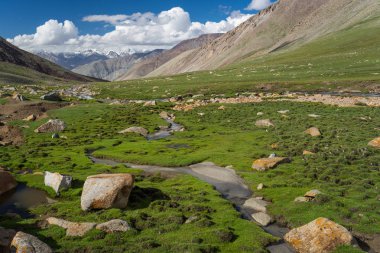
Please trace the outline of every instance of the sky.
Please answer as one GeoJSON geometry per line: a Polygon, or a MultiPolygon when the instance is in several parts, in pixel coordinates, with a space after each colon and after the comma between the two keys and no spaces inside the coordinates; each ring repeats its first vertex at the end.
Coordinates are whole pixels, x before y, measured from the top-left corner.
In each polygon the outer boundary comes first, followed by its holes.
{"type": "Polygon", "coordinates": [[[137,52],[153,50],[159,48],[170,48],[184,40],[197,37],[206,33],[224,33],[234,28],[261,10],[272,4],[270,0],[135,0],[2,0],[0,5],[2,10],[0,17],[0,36],[17,46],[31,52],[43,51],[54,52],[77,52],[91,49],[106,53],[110,51],[121,52],[135,51],[137,52]]]}

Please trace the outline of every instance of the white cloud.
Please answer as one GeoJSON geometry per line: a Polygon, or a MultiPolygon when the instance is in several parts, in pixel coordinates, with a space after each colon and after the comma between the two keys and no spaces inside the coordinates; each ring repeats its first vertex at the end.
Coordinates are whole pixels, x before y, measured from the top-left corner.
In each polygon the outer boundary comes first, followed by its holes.
{"type": "Polygon", "coordinates": [[[250,4],[244,9],[247,10],[262,10],[268,7],[272,4],[271,0],[252,0],[250,4]]]}
{"type": "Polygon", "coordinates": [[[50,20],[43,25],[38,27],[35,34],[27,35],[20,35],[8,40],[12,43],[26,50],[33,51],[43,50],[57,52],[64,52],[83,51],[89,49],[94,49],[105,52],[112,50],[118,52],[131,50],[140,51],[152,50],[159,48],[169,48],[184,40],[196,37],[206,33],[224,33],[234,28],[252,16],[251,14],[243,14],[239,11],[232,12],[229,17],[218,22],[192,22],[189,13],[178,7],[156,14],[150,12],[144,13],[135,13],[131,15],[95,15],[84,17],[82,21],[91,22],[102,22],[113,25],[114,29],[110,32],[103,35],[79,35],[76,27],[70,20],[60,24],[57,20],[50,20]]]}
{"type": "Polygon", "coordinates": [[[121,15],[93,15],[87,16],[82,19],[82,21],[89,22],[104,22],[116,25],[117,24],[121,21],[122,21],[128,18],[128,17],[129,16],[120,14],[121,15]]]}

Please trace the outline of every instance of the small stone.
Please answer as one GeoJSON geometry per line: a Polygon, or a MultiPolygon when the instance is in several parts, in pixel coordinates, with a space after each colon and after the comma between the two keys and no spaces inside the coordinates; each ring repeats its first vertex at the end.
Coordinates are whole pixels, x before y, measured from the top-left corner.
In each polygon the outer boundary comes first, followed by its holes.
{"type": "Polygon", "coordinates": [[[30,121],[28,122],[35,121],[37,118],[37,116],[33,114],[31,115],[30,115],[22,120],[26,121],[30,121]]]}
{"type": "Polygon", "coordinates": [[[251,215],[253,219],[257,222],[262,226],[266,227],[267,226],[272,222],[272,218],[267,214],[263,212],[257,212],[259,213],[254,213],[251,215]]]}
{"type": "Polygon", "coordinates": [[[258,212],[263,212],[265,213],[267,211],[266,206],[270,205],[269,204],[269,202],[262,200],[260,200],[255,198],[251,198],[247,200],[246,200],[244,204],[242,205],[245,207],[254,210],[258,212]]]}
{"type": "Polygon", "coordinates": [[[312,127],[310,128],[306,130],[305,130],[304,134],[305,133],[312,136],[312,137],[316,137],[321,136],[321,133],[319,129],[315,127],[312,127]]]}
{"type": "Polygon", "coordinates": [[[274,158],[265,158],[259,159],[253,162],[252,168],[257,170],[260,171],[265,171],[269,169],[275,168],[278,165],[282,163],[286,163],[291,161],[287,158],[283,157],[276,157],[274,158]]]}
{"type": "Polygon", "coordinates": [[[61,120],[55,119],[54,120],[50,120],[46,123],[42,125],[35,130],[36,133],[46,133],[63,132],[66,127],[65,123],[61,120]]]}
{"type": "Polygon", "coordinates": [[[128,128],[117,133],[121,134],[130,133],[134,133],[139,134],[145,137],[147,136],[149,132],[145,128],[139,127],[132,127],[128,128]]]}
{"type": "Polygon", "coordinates": [[[380,148],[380,137],[379,137],[377,138],[376,138],[368,143],[369,146],[376,148],[380,148]]]}
{"type": "Polygon", "coordinates": [[[221,106],[217,109],[220,110],[225,110],[225,106],[221,106]]]}
{"type": "Polygon", "coordinates": [[[310,151],[304,150],[303,153],[304,156],[313,155],[314,155],[316,154],[310,151]]]}
{"type": "Polygon", "coordinates": [[[255,124],[258,127],[268,128],[269,127],[274,127],[274,123],[269,119],[263,119],[261,120],[257,120],[255,124]]]}
{"type": "Polygon", "coordinates": [[[286,114],[290,111],[288,110],[280,110],[282,111],[278,111],[278,113],[282,114],[286,114]]]}
{"type": "Polygon", "coordinates": [[[52,139],[59,139],[60,137],[58,133],[54,133],[53,135],[52,133],[52,139]]]}
{"type": "Polygon", "coordinates": [[[313,198],[314,198],[319,195],[322,194],[319,190],[315,189],[310,191],[309,191],[305,193],[304,197],[313,198]]]}
{"type": "Polygon", "coordinates": [[[191,216],[185,221],[185,225],[186,224],[192,223],[198,220],[198,216],[191,216]]]}
{"type": "Polygon", "coordinates": [[[295,198],[294,202],[302,202],[300,203],[305,202],[310,202],[311,199],[306,197],[298,197],[296,198],[295,198]]]}
{"type": "Polygon", "coordinates": [[[18,232],[15,236],[12,241],[11,246],[15,248],[16,252],[17,253],[50,253],[54,252],[52,250],[48,245],[41,241],[36,237],[22,232],[18,232]]]}
{"type": "Polygon", "coordinates": [[[263,116],[265,114],[263,112],[259,112],[258,111],[257,116],[263,116]]]}
{"type": "Polygon", "coordinates": [[[264,184],[262,183],[261,183],[257,186],[257,190],[262,190],[264,188],[264,184]]]}
{"type": "Polygon", "coordinates": [[[96,229],[101,230],[107,233],[124,232],[125,232],[131,229],[129,225],[126,221],[118,219],[115,219],[98,225],[97,224],[96,229]]]}

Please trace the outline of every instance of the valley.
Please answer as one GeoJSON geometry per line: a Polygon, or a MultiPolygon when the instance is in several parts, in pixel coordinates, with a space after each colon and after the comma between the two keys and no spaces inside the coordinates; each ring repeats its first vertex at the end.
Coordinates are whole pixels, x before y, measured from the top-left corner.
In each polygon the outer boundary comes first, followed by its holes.
{"type": "MultiPolygon", "coordinates": [[[[55,252],[200,252],[340,253],[380,252],[380,67],[380,5],[377,0],[316,0],[311,3],[303,0],[280,0],[257,13],[226,33],[209,32],[181,42],[170,49],[101,53],[91,50],[74,53],[52,53],[40,51],[37,56],[23,50],[0,38],[0,252],[50,253],[55,252]]],[[[91,17],[102,20],[105,16],[91,17]]]]}

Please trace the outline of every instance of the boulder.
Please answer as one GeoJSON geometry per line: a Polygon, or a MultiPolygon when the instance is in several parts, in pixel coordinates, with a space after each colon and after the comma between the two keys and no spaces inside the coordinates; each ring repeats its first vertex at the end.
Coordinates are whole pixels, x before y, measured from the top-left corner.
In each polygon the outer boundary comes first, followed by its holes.
{"type": "Polygon", "coordinates": [[[6,253],[10,252],[10,248],[12,240],[16,233],[16,231],[8,229],[3,229],[5,228],[0,227],[0,252],[5,253],[6,253]]]}
{"type": "Polygon", "coordinates": [[[260,171],[265,171],[269,169],[274,168],[278,165],[282,163],[290,162],[291,161],[287,158],[283,157],[275,157],[271,158],[265,158],[259,159],[253,162],[252,168],[257,170],[260,171]]]}
{"type": "Polygon", "coordinates": [[[62,99],[59,93],[55,91],[54,91],[52,92],[51,92],[40,97],[42,100],[51,101],[62,101],[62,99]]]}
{"type": "Polygon", "coordinates": [[[98,224],[96,227],[96,229],[103,231],[107,233],[124,232],[125,232],[131,229],[131,228],[127,222],[123,220],[117,219],[115,219],[104,223],[98,224]]]}
{"type": "Polygon", "coordinates": [[[62,175],[58,173],[53,173],[46,171],[45,173],[44,180],[45,186],[47,186],[53,188],[56,193],[59,194],[60,191],[63,190],[69,189],[71,186],[73,178],[70,176],[66,175],[62,175]]]}
{"type": "Polygon", "coordinates": [[[13,177],[9,172],[0,170],[0,195],[4,194],[4,193],[9,191],[13,189],[17,186],[17,183],[13,177]]]}
{"type": "Polygon", "coordinates": [[[41,241],[36,237],[22,232],[18,232],[13,239],[11,245],[14,248],[16,253],[51,253],[53,252],[51,248],[48,245],[41,241]]]}
{"type": "Polygon", "coordinates": [[[251,215],[254,220],[261,225],[265,227],[267,226],[272,222],[272,218],[267,214],[263,212],[256,212],[258,213],[254,213],[251,215]]]}
{"type": "Polygon", "coordinates": [[[80,237],[85,235],[88,232],[96,227],[96,223],[91,223],[85,222],[87,223],[82,223],[70,222],[65,220],[52,217],[51,217],[46,220],[49,225],[55,225],[60,227],[66,229],[66,236],[76,237],[80,237]]]}
{"type": "Polygon", "coordinates": [[[286,234],[284,238],[297,252],[302,253],[328,253],[334,251],[338,247],[342,245],[350,245],[353,239],[352,235],[350,233],[347,229],[342,226],[331,221],[325,218],[319,218],[301,227],[292,230],[286,234]]]}
{"type": "Polygon", "coordinates": [[[28,122],[35,121],[37,118],[37,116],[33,114],[31,115],[30,115],[22,120],[26,121],[30,121],[28,122]]]}
{"type": "Polygon", "coordinates": [[[130,133],[134,133],[139,134],[145,137],[147,136],[149,132],[145,128],[139,127],[132,127],[128,128],[117,133],[121,134],[130,133]]]}
{"type": "Polygon", "coordinates": [[[134,176],[130,174],[101,174],[99,175],[91,176],[86,179],[83,189],[81,199],[81,204],[82,210],[87,211],[93,209],[99,209],[118,208],[123,209],[127,207],[129,196],[132,190],[134,182],[134,176]]]}
{"type": "Polygon", "coordinates": [[[269,127],[274,127],[274,123],[269,119],[263,119],[261,120],[257,120],[255,124],[258,127],[268,128],[269,127]]]}
{"type": "Polygon", "coordinates": [[[50,120],[46,123],[42,125],[35,130],[36,133],[49,133],[60,132],[64,131],[65,127],[66,127],[64,122],[63,121],[58,119],[53,119],[55,120],[50,120]]]}
{"type": "Polygon", "coordinates": [[[380,137],[379,137],[377,138],[376,138],[368,143],[369,146],[376,148],[380,148],[380,137]]]}
{"type": "Polygon", "coordinates": [[[319,129],[315,127],[312,127],[308,129],[303,132],[305,133],[312,136],[312,137],[316,137],[321,136],[321,133],[319,129]]]}
{"type": "Polygon", "coordinates": [[[254,210],[258,212],[262,212],[266,213],[267,209],[266,207],[269,205],[269,202],[262,200],[260,200],[255,198],[251,198],[247,200],[246,200],[244,204],[243,203],[243,207],[248,208],[254,210]]]}

